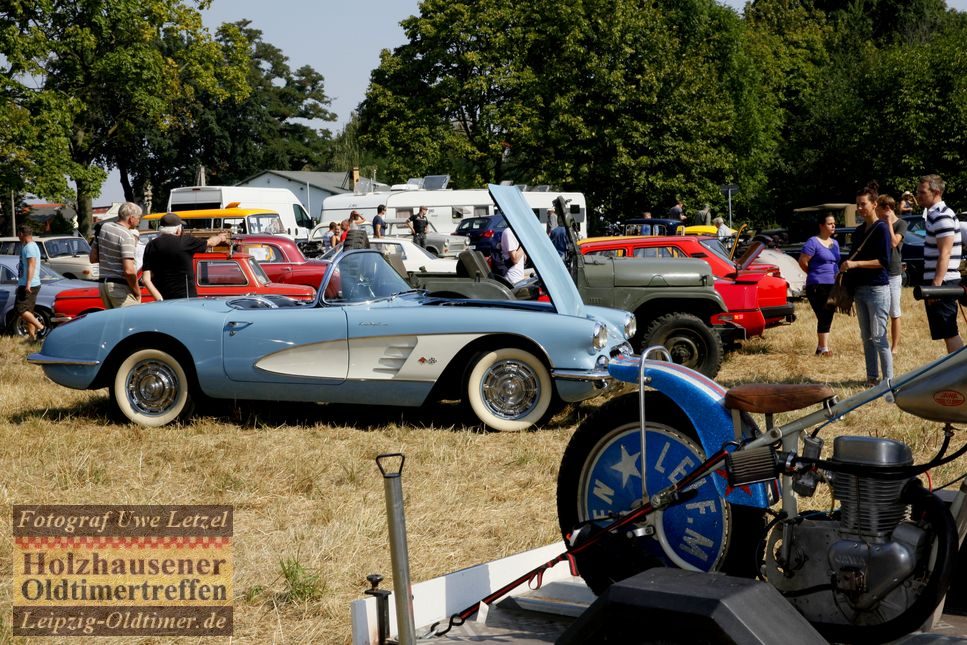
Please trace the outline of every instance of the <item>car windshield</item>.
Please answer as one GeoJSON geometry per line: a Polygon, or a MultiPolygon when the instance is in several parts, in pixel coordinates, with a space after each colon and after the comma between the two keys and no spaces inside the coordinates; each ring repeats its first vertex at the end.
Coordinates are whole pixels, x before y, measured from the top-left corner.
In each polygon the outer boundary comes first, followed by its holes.
{"type": "Polygon", "coordinates": [[[394,242],[384,242],[377,240],[370,240],[371,247],[380,249],[383,253],[394,253],[398,255],[402,258],[404,254],[411,256],[415,255],[421,260],[436,260],[437,258],[423,248],[415,244],[411,245],[407,245],[405,249],[399,244],[394,242]]]}
{"type": "Polygon", "coordinates": [[[916,235],[920,237],[925,237],[926,233],[925,228],[925,220],[922,218],[911,218],[906,220],[908,227],[908,232],[916,235]]]}
{"type": "Polygon", "coordinates": [[[62,275],[42,264],[39,265],[40,271],[40,278],[42,283],[47,282],[47,283],[65,279],[62,275]]]}
{"type": "Polygon", "coordinates": [[[61,238],[44,240],[44,244],[47,251],[48,257],[58,257],[88,255],[91,249],[87,241],[82,238],[61,238]]]}
{"type": "Polygon", "coordinates": [[[337,304],[341,305],[364,302],[389,297],[412,290],[410,286],[387,262],[379,250],[356,250],[344,253],[331,266],[324,279],[321,299],[328,304],[337,304]]]}
{"type": "Polygon", "coordinates": [[[275,213],[264,213],[266,214],[251,215],[246,218],[248,226],[248,232],[252,234],[274,234],[285,233],[285,228],[279,215],[275,213]]]}
{"type": "Polygon", "coordinates": [[[719,239],[712,238],[701,239],[701,245],[730,264],[734,264],[727,251],[719,239]]]}
{"type": "Polygon", "coordinates": [[[270,281],[267,275],[259,264],[251,258],[247,258],[246,261],[251,268],[252,272],[260,284],[265,285],[269,284],[270,281]]]}

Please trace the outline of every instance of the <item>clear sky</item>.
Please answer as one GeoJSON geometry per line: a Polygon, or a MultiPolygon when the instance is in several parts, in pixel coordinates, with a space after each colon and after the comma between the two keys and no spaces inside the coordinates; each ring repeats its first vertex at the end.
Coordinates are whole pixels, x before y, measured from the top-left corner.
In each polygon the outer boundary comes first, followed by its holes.
{"type": "MultiPolygon", "coordinates": [[[[347,1],[273,0],[214,0],[212,7],[203,13],[205,24],[213,32],[219,24],[246,19],[263,32],[263,40],[280,48],[288,58],[292,70],[308,64],[324,76],[326,94],[332,99],[331,110],[337,114],[337,122],[329,126],[334,134],[347,122],[351,113],[363,99],[371,71],[378,65],[380,49],[392,49],[404,42],[404,35],[399,23],[404,18],[418,12],[418,0],[351,0],[347,1]]],[[[118,173],[112,171],[99,196],[94,201],[96,206],[124,200],[118,173]]],[[[967,0],[948,0],[948,6],[962,11],[967,10],[967,0]]],[[[724,4],[742,11],[744,0],[725,0],[724,4]]]]}

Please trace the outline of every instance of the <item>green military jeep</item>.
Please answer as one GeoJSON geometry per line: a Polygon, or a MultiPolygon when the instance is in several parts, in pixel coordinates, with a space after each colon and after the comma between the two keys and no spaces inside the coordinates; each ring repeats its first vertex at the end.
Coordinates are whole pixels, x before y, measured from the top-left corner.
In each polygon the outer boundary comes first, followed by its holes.
{"type": "MultiPolygon", "coordinates": [[[[674,361],[713,377],[718,373],[723,357],[723,341],[730,344],[741,332],[741,328],[722,326],[710,327],[711,316],[727,311],[722,299],[713,287],[713,277],[707,262],[696,259],[623,258],[619,261],[603,256],[583,256],[573,251],[566,262],[585,304],[621,309],[634,313],[637,321],[637,336],[632,340],[637,352],[654,345],[662,345],[668,349],[674,361]]],[[[540,294],[539,278],[535,278],[515,287],[502,278],[494,275],[480,253],[475,251],[464,251],[458,258],[457,274],[414,273],[409,276],[412,285],[442,296],[482,299],[537,299],[540,294]]]]}

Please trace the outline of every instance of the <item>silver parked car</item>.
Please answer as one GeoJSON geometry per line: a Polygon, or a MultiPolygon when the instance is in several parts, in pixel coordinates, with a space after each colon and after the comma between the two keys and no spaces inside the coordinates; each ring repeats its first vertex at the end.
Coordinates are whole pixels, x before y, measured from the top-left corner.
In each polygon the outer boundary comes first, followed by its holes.
{"type": "MultiPolygon", "coordinates": [[[[0,255],[0,318],[7,333],[19,336],[27,336],[26,327],[17,315],[14,309],[16,289],[18,282],[18,272],[19,256],[0,255]]],[[[34,312],[44,325],[44,329],[39,333],[40,337],[44,337],[50,331],[53,303],[57,294],[65,289],[89,288],[92,283],[78,280],[67,279],[41,264],[40,269],[41,287],[38,295],[34,312]]]]}
{"type": "MultiPolygon", "coordinates": [[[[89,262],[90,245],[84,238],[70,235],[58,235],[54,236],[34,236],[33,240],[38,244],[41,255],[41,262],[57,273],[66,278],[86,280],[97,280],[99,275],[98,264],[89,262]]],[[[17,237],[0,237],[0,255],[8,255],[19,256],[21,245],[17,237]]]]}

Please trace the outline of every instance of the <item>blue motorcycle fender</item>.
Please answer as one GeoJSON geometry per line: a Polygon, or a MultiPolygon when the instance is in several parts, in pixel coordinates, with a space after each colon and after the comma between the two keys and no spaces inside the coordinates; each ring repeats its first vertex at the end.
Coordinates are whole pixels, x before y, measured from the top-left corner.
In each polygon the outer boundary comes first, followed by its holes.
{"type": "MultiPolygon", "coordinates": [[[[698,372],[677,364],[661,361],[645,360],[645,374],[648,387],[664,394],[676,404],[690,420],[707,455],[711,455],[721,449],[726,443],[735,439],[734,428],[730,411],[725,408],[724,401],[726,390],[717,383],[698,372]]],[[[772,484],[760,483],[733,488],[729,484],[723,467],[713,475],[714,483],[721,494],[732,504],[762,508],[768,508],[778,496],[778,483],[775,479],[772,484]]],[[[637,384],[639,380],[639,357],[618,357],[609,366],[610,374],[618,380],[637,384]]]]}

